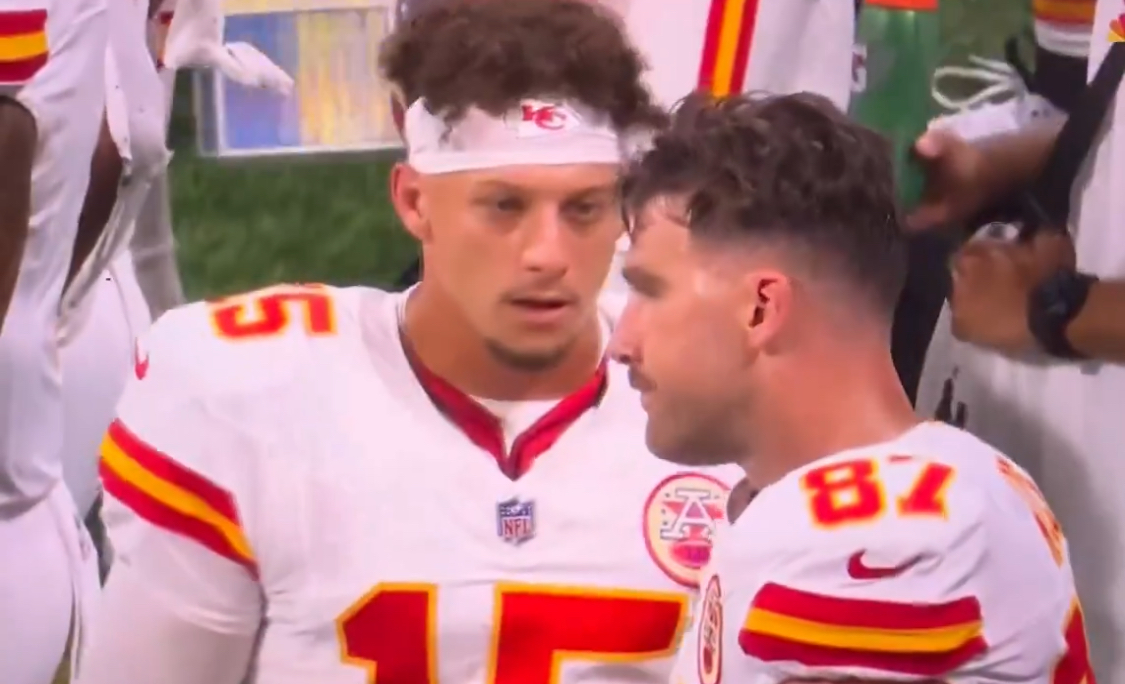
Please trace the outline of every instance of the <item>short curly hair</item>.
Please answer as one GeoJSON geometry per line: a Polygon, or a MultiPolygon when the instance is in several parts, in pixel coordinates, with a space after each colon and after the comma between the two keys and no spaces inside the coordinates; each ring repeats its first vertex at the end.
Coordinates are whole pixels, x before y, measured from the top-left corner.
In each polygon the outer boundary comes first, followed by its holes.
{"type": "Polygon", "coordinates": [[[789,241],[814,261],[815,272],[841,275],[864,292],[879,311],[892,316],[906,277],[906,247],[897,206],[893,164],[889,144],[881,135],[849,119],[824,97],[807,93],[788,95],[743,95],[719,99],[697,92],[684,100],[673,114],[670,129],[656,137],[652,149],[632,162],[622,178],[623,204],[627,226],[635,227],[637,214],[651,200],[662,195],[686,199],[686,220],[693,239],[723,243],[748,239],[789,241]]]}
{"type": "Polygon", "coordinates": [[[498,117],[515,108],[525,98],[555,98],[573,100],[608,116],[618,131],[662,127],[668,119],[644,83],[645,61],[625,36],[619,20],[613,13],[585,0],[446,0],[421,3],[423,9],[405,13],[380,48],[379,64],[382,74],[401,94],[407,104],[424,97],[429,110],[454,124],[473,105],[498,117]]]}

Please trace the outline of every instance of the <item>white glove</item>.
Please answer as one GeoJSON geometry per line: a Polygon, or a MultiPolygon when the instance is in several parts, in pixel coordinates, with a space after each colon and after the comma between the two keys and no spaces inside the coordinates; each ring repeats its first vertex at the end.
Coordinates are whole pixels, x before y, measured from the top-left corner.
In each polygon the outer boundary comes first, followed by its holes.
{"type": "Polygon", "coordinates": [[[251,87],[269,89],[287,96],[293,88],[293,79],[255,47],[245,42],[222,43],[225,19],[221,7],[221,0],[179,0],[172,18],[165,44],[162,62],[168,69],[193,68],[209,68],[217,70],[232,81],[251,87]]]}

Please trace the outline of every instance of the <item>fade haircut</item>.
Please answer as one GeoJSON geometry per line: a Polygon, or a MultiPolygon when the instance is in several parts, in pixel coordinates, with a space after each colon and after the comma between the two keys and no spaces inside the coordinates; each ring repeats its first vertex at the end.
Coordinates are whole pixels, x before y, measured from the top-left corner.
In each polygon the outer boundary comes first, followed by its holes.
{"type": "Polygon", "coordinates": [[[653,148],[630,164],[623,178],[623,208],[628,226],[634,227],[637,214],[650,200],[664,195],[685,199],[686,222],[693,239],[725,248],[740,241],[768,241],[794,247],[813,273],[840,276],[869,300],[877,312],[891,318],[906,276],[906,251],[896,203],[894,173],[889,144],[882,136],[850,120],[824,97],[805,93],[779,96],[744,95],[718,99],[699,93],[686,98],[673,114],[670,128],[655,138],[653,148]]]}
{"type": "Polygon", "coordinates": [[[449,0],[420,3],[420,10],[407,10],[380,48],[379,65],[383,76],[398,89],[406,106],[424,97],[431,113],[442,116],[450,124],[455,123],[473,106],[498,117],[518,107],[525,98],[553,98],[576,101],[608,116],[618,131],[662,127],[668,118],[642,81],[646,63],[625,36],[619,18],[607,10],[584,0],[449,0]]]}

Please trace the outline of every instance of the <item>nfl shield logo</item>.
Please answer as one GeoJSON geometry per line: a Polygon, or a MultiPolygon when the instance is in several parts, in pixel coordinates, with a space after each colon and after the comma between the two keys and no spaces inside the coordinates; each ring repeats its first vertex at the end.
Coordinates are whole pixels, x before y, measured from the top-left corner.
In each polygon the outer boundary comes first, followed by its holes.
{"type": "Polygon", "coordinates": [[[520,501],[517,497],[497,503],[497,534],[503,540],[514,545],[519,545],[533,538],[535,533],[535,510],[533,501],[520,501]]]}

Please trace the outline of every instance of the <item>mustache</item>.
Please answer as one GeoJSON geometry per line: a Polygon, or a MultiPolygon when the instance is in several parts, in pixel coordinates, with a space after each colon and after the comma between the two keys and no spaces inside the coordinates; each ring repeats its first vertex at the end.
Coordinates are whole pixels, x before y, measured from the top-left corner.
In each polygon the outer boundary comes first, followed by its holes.
{"type": "Polygon", "coordinates": [[[656,388],[655,383],[633,367],[630,367],[627,374],[629,383],[632,388],[640,392],[650,391],[656,388]]]}

